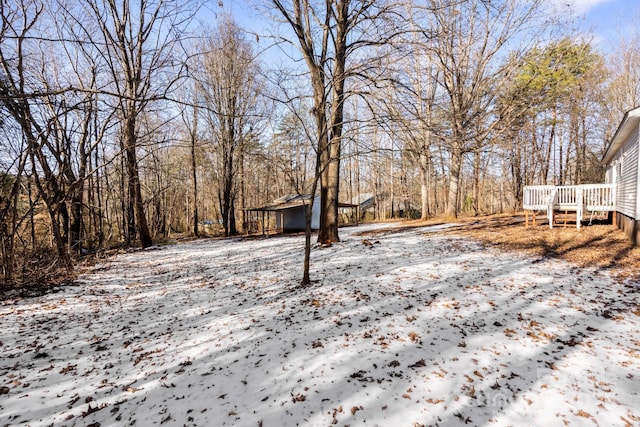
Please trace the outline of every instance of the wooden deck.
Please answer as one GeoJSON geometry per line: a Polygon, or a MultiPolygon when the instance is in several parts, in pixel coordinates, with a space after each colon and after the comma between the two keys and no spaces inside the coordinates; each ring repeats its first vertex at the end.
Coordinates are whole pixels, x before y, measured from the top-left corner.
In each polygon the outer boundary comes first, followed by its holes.
{"type": "Polygon", "coordinates": [[[557,216],[560,212],[564,218],[564,227],[567,224],[570,212],[575,215],[575,221],[577,229],[581,228],[581,223],[585,218],[585,213],[590,213],[592,218],[595,213],[615,211],[615,184],[588,184],[586,185],[560,186],[525,186],[523,197],[523,208],[525,212],[525,227],[529,226],[530,216],[534,225],[536,224],[536,211],[545,211],[549,224],[552,229],[557,216]]]}

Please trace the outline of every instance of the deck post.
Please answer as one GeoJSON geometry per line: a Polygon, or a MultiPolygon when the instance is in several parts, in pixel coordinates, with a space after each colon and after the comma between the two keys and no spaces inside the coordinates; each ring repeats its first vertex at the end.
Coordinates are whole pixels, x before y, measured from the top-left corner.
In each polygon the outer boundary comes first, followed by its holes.
{"type": "Polygon", "coordinates": [[[579,185],[576,189],[576,228],[579,229],[581,228],[581,222],[583,218],[583,214],[585,203],[583,187],[579,185]]]}
{"type": "Polygon", "coordinates": [[[530,210],[526,209],[525,212],[525,228],[528,228],[530,219],[531,217],[531,222],[533,226],[536,226],[536,211],[534,210],[530,210]]]}
{"type": "Polygon", "coordinates": [[[547,215],[549,222],[549,229],[553,229],[554,220],[555,212],[555,203],[558,191],[557,187],[551,191],[548,197],[547,202],[547,215]]]}

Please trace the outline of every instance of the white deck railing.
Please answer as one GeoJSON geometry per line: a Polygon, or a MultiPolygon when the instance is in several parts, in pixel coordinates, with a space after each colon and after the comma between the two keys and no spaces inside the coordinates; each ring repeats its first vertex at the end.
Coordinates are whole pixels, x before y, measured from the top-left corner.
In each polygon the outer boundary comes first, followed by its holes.
{"type": "Polygon", "coordinates": [[[523,200],[524,210],[546,210],[549,204],[549,197],[555,189],[555,186],[544,186],[526,186],[524,189],[523,200]]]}
{"type": "Polygon", "coordinates": [[[615,211],[616,197],[615,184],[591,184],[589,185],[583,185],[584,190],[583,197],[586,210],[591,211],[615,211]]]}
{"type": "Polygon", "coordinates": [[[579,229],[585,211],[598,212],[615,211],[615,184],[588,184],[586,185],[562,186],[527,186],[524,188],[523,201],[523,207],[525,211],[529,211],[546,210],[550,228],[553,228],[553,216],[555,211],[576,211],[576,225],[579,229]]]}

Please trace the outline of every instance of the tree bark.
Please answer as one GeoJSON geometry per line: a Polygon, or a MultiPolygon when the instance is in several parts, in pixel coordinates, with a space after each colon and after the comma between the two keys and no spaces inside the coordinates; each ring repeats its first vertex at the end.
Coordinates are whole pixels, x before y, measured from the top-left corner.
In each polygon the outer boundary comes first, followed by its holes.
{"type": "Polygon", "coordinates": [[[463,160],[463,153],[458,143],[454,142],[452,144],[451,156],[449,164],[449,183],[445,214],[449,218],[457,218],[458,214],[459,185],[459,181],[461,173],[463,160]]]}
{"type": "Polygon", "coordinates": [[[474,157],[473,168],[473,183],[472,187],[473,197],[472,206],[474,211],[474,215],[477,216],[480,214],[480,186],[481,164],[481,154],[479,146],[473,153],[474,157]]]}
{"type": "Polygon", "coordinates": [[[196,149],[196,137],[192,133],[191,138],[190,150],[191,158],[191,163],[193,191],[194,200],[193,215],[193,232],[195,237],[198,238],[199,236],[199,230],[198,203],[197,204],[198,197],[198,187],[197,172],[196,149]]]}
{"type": "Polygon", "coordinates": [[[421,152],[419,156],[420,172],[421,201],[421,220],[425,220],[429,219],[430,215],[429,208],[429,195],[430,185],[429,181],[430,177],[429,171],[430,173],[430,161],[429,157],[426,152],[421,152]]]}
{"type": "Polygon", "coordinates": [[[130,116],[125,122],[125,128],[124,141],[127,172],[127,180],[129,195],[133,209],[135,224],[133,228],[130,232],[133,232],[133,239],[138,234],[140,242],[144,249],[153,245],[153,241],[149,230],[142,197],[137,158],[136,147],[137,134],[136,133],[136,122],[134,118],[130,116]]]}

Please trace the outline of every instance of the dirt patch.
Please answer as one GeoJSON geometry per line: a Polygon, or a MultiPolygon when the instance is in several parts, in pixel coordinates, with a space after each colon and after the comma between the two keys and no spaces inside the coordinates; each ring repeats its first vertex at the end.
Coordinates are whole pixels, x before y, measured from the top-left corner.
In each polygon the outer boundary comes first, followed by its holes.
{"type": "MultiPolygon", "coordinates": [[[[454,221],[459,224],[442,230],[438,233],[468,237],[480,241],[483,245],[506,251],[515,251],[528,254],[536,258],[556,258],[568,261],[580,267],[593,267],[610,271],[617,279],[640,282],[640,247],[633,246],[623,232],[609,224],[585,225],[578,230],[573,226],[566,228],[557,227],[549,229],[547,223],[525,228],[523,216],[491,216],[485,217],[462,218],[454,221]]],[[[443,224],[442,220],[408,221],[400,226],[375,231],[380,235],[420,227],[443,224]]]]}

